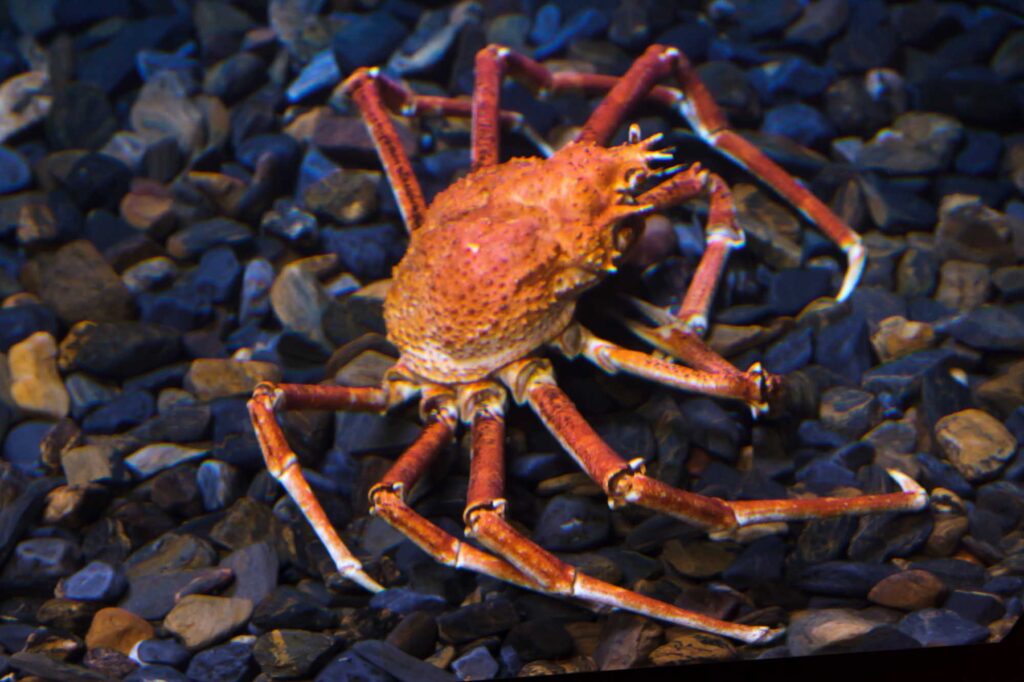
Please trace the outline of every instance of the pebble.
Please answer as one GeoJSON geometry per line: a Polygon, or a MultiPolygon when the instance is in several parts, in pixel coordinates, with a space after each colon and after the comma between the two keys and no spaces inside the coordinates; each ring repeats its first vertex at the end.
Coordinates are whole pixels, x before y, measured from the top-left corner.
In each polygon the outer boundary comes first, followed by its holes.
{"type": "Polygon", "coordinates": [[[121,482],[127,478],[121,459],[113,449],[100,445],[82,445],[68,450],[61,455],[61,465],[69,485],[80,486],[92,483],[121,482]]]}
{"type": "Polygon", "coordinates": [[[62,246],[54,252],[40,254],[28,263],[23,273],[23,277],[29,289],[38,294],[66,325],[70,325],[83,320],[110,322],[130,319],[132,306],[131,295],[115,272],[91,243],[83,240],[76,240],[62,246]]]}
{"type": "Polygon", "coordinates": [[[451,675],[426,662],[415,659],[383,641],[372,639],[366,639],[353,645],[350,650],[363,659],[377,668],[385,671],[402,682],[449,682],[453,679],[451,675]]]}
{"type": "Polygon", "coordinates": [[[207,649],[196,654],[189,663],[186,673],[189,680],[202,680],[212,682],[243,682],[252,678],[255,672],[255,663],[253,658],[251,645],[239,642],[231,642],[226,644],[207,649]]]}
{"type": "Polygon", "coordinates": [[[65,580],[63,584],[63,597],[75,600],[107,602],[113,601],[122,595],[127,587],[127,581],[123,572],[119,568],[101,561],[93,561],[76,573],[65,580]]]}
{"type": "Polygon", "coordinates": [[[181,350],[181,334],[173,329],[162,325],[133,322],[95,322],[76,323],[60,343],[59,365],[62,371],[68,372],[78,370],[106,377],[121,379],[138,375],[170,363],[177,359],[181,350]]]}
{"type": "Polygon", "coordinates": [[[906,616],[899,622],[898,627],[901,631],[917,640],[924,646],[954,646],[979,643],[987,640],[989,635],[988,628],[963,618],[953,610],[933,608],[914,612],[906,616]]]}
{"type": "Polygon", "coordinates": [[[601,629],[599,641],[592,657],[601,671],[626,669],[646,660],[662,641],[663,629],[661,625],[631,613],[617,612],[608,617],[601,629]]]}
{"type": "Polygon", "coordinates": [[[335,647],[335,639],[328,635],[300,630],[273,630],[264,634],[257,639],[252,651],[255,660],[265,674],[274,679],[288,679],[306,676],[330,656],[335,647]]]}
{"type": "Polygon", "coordinates": [[[719,574],[728,568],[735,558],[735,553],[731,551],[719,543],[713,542],[688,542],[684,544],[677,540],[670,540],[665,546],[661,556],[662,560],[682,575],[689,578],[709,578],[719,574]]]}
{"type": "Polygon", "coordinates": [[[334,612],[320,604],[310,596],[290,586],[278,586],[272,592],[257,603],[252,615],[252,623],[263,630],[295,628],[307,628],[313,630],[321,630],[338,626],[338,617],[334,612]]]}
{"type": "Polygon", "coordinates": [[[935,333],[933,327],[929,323],[911,321],[899,316],[887,317],[881,321],[877,330],[871,335],[871,343],[880,360],[884,362],[897,359],[911,353],[929,348],[935,344],[935,333]]]}
{"type": "Polygon", "coordinates": [[[865,168],[896,174],[932,173],[945,169],[952,159],[953,153],[963,134],[963,125],[954,118],[942,114],[922,112],[909,112],[898,117],[891,128],[885,128],[863,146],[857,157],[858,164],[865,168]]]}
{"type": "Polygon", "coordinates": [[[60,537],[41,537],[25,539],[15,545],[13,551],[0,573],[0,584],[14,593],[23,590],[53,589],[59,579],[72,575],[81,565],[81,549],[74,543],[60,537]]]}
{"type": "Polygon", "coordinates": [[[827,389],[821,394],[820,418],[824,426],[851,439],[858,438],[875,425],[880,413],[878,402],[873,394],[854,388],[840,386],[827,389]]]}
{"type": "Polygon", "coordinates": [[[201,568],[193,570],[181,570],[171,567],[167,572],[134,576],[130,580],[128,593],[122,601],[121,607],[149,620],[157,620],[163,618],[175,606],[178,595],[183,592],[194,592],[197,586],[211,590],[221,586],[233,578],[233,574],[223,569],[211,568],[201,568]]]}
{"type": "MultiPolygon", "coordinates": [[[[391,631],[387,636],[385,641],[408,654],[417,658],[425,658],[434,652],[437,642],[437,628],[434,616],[424,611],[414,611],[403,618],[391,631]]],[[[513,628],[506,640],[506,647],[510,639],[514,644],[521,642],[528,646],[535,641],[544,641],[531,638],[524,640],[512,638],[517,629],[513,628]]]]}
{"type": "Polygon", "coordinates": [[[908,556],[922,548],[929,537],[933,528],[933,521],[928,514],[876,514],[861,518],[858,529],[851,540],[848,551],[848,558],[858,561],[874,561],[883,562],[895,556],[908,556]]]}
{"type": "Polygon", "coordinates": [[[820,564],[800,567],[791,578],[792,584],[801,589],[818,594],[846,597],[864,597],[876,583],[898,571],[892,565],[850,561],[828,561],[820,564]]]}
{"type": "Polygon", "coordinates": [[[656,665],[677,665],[685,663],[728,661],[737,659],[739,656],[734,646],[727,639],[712,634],[697,632],[692,632],[670,638],[668,642],[654,649],[649,655],[650,662],[656,665]]]}
{"type": "Polygon", "coordinates": [[[281,381],[281,370],[276,364],[262,361],[242,361],[226,359],[201,358],[192,361],[188,373],[185,378],[185,388],[201,400],[207,401],[219,398],[250,395],[257,384],[264,381],[277,382],[281,381]]]}
{"type": "Polygon", "coordinates": [[[66,663],[46,654],[20,651],[11,655],[9,659],[10,666],[27,678],[33,678],[48,680],[60,680],[70,682],[108,682],[109,677],[98,672],[92,671],[82,666],[66,663]]]}
{"type": "Polygon", "coordinates": [[[793,620],[787,629],[787,645],[793,656],[804,656],[825,653],[829,650],[841,646],[866,635],[879,626],[878,622],[870,619],[851,609],[821,609],[809,613],[793,620]]]}
{"type": "Polygon", "coordinates": [[[130,591],[136,588],[135,579],[145,576],[195,568],[204,568],[212,565],[216,558],[216,553],[207,541],[190,534],[167,532],[133,552],[125,562],[125,569],[130,581],[130,591]]]}
{"type": "Polygon", "coordinates": [[[180,638],[183,644],[192,651],[202,650],[233,634],[247,622],[252,614],[253,606],[250,600],[192,594],[181,599],[167,615],[164,620],[164,627],[172,634],[180,638]]]}
{"type": "Polygon", "coordinates": [[[188,682],[189,678],[177,670],[171,667],[163,665],[145,665],[138,668],[123,678],[124,682],[188,682]]]}
{"type": "Polygon", "coordinates": [[[610,515],[606,502],[583,497],[570,495],[558,495],[549,501],[537,520],[532,535],[534,542],[551,551],[580,551],[594,547],[607,539],[610,528],[610,515]]]}
{"type": "Polygon", "coordinates": [[[238,469],[230,464],[214,460],[206,460],[199,467],[196,478],[199,491],[202,497],[203,508],[207,511],[217,511],[229,507],[242,493],[242,478],[238,469]]]}
{"type": "Polygon", "coordinates": [[[150,639],[139,642],[136,651],[136,655],[141,663],[152,666],[167,666],[173,668],[183,668],[188,662],[191,656],[187,649],[174,639],[150,639]]]}
{"type": "Polygon", "coordinates": [[[955,612],[962,617],[966,619],[982,625],[986,625],[1004,616],[1006,612],[1005,602],[996,595],[980,591],[955,590],[949,596],[945,603],[944,608],[955,612]]]}
{"type": "Polygon", "coordinates": [[[90,649],[101,648],[113,649],[126,655],[130,654],[137,643],[144,640],[151,639],[154,635],[154,629],[149,623],[133,613],[122,608],[108,607],[97,612],[93,619],[88,632],[85,637],[85,643],[90,649]]]}
{"type": "Polygon", "coordinates": [[[29,184],[32,178],[32,172],[26,160],[18,151],[5,146],[0,146],[0,195],[10,194],[23,189],[29,184]]]}
{"type": "Polygon", "coordinates": [[[178,445],[171,443],[155,443],[140,448],[124,459],[124,463],[131,472],[140,479],[146,479],[164,470],[205,457],[209,454],[209,450],[178,445]]]}
{"type": "Polygon", "coordinates": [[[459,680],[466,680],[490,679],[497,676],[500,668],[499,664],[485,647],[481,646],[472,649],[452,662],[451,667],[459,680]]]}
{"type": "Polygon", "coordinates": [[[981,351],[1019,351],[1024,349],[1024,319],[1001,306],[985,305],[965,312],[938,326],[938,331],[948,334],[959,341],[981,351]]]}
{"type": "Polygon", "coordinates": [[[278,580],[278,556],[272,546],[265,542],[258,542],[233,552],[221,561],[221,567],[231,569],[236,579],[225,595],[239,599],[246,599],[255,605],[259,603],[275,590],[278,580]]]}
{"type": "Polygon", "coordinates": [[[989,479],[1000,471],[1017,450],[1017,439],[997,420],[986,412],[971,408],[944,417],[935,424],[935,438],[944,456],[964,477],[973,482],[989,479]]]}
{"type": "Polygon", "coordinates": [[[436,621],[440,638],[446,642],[457,644],[468,642],[478,638],[507,631],[519,622],[519,617],[513,604],[505,598],[493,598],[477,604],[471,604],[438,616],[436,621]]]}
{"type": "Polygon", "coordinates": [[[935,607],[947,592],[946,585],[934,575],[924,570],[906,570],[891,575],[874,585],[868,594],[868,599],[872,602],[886,607],[909,611],[914,611],[935,607]]]}
{"type": "Polygon", "coordinates": [[[1013,264],[1013,250],[1008,249],[1011,233],[1010,219],[1003,214],[983,204],[979,198],[967,195],[953,194],[943,198],[939,211],[940,218],[935,233],[935,253],[942,259],[958,259],[990,266],[1013,264]]]}
{"type": "Polygon", "coordinates": [[[8,351],[8,370],[10,374],[10,394],[17,406],[28,414],[59,420],[68,414],[70,406],[70,398],[57,369],[57,349],[54,337],[47,332],[36,332],[27,338],[11,346],[8,351]]]}
{"type": "Polygon", "coordinates": [[[991,276],[989,270],[985,265],[958,260],[949,260],[940,267],[940,278],[937,290],[935,294],[935,300],[953,309],[964,311],[972,310],[985,303],[988,298],[991,286],[991,276]]]}

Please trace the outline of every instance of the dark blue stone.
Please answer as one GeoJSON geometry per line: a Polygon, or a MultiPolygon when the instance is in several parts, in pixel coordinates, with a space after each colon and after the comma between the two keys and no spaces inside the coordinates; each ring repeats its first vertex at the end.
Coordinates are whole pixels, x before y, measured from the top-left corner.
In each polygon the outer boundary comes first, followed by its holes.
{"type": "Polygon", "coordinates": [[[150,665],[170,666],[176,668],[182,668],[192,656],[187,649],[175,639],[150,639],[139,643],[137,654],[140,661],[150,665]]]}
{"type": "Polygon", "coordinates": [[[813,330],[809,327],[801,327],[788,333],[770,346],[764,355],[763,362],[764,368],[771,373],[782,374],[788,374],[803,368],[810,362],[813,356],[813,330]]]}
{"type": "Polygon", "coordinates": [[[41,459],[41,442],[53,426],[52,422],[34,420],[21,422],[9,430],[3,444],[3,459],[11,464],[15,470],[30,476],[38,476],[44,473],[43,463],[41,459]]]}
{"type": "Polygon", "coordinates": [[[847,444],[849,439],[845,436],[825,427],[820,421],[808,419],[801,422],[798,428],[798,438],[801,445],[814,448],[833,449],[841,447],[847,444]]]}
{"type": "Polygon", "coordinates": [[[950,334],[953,338],[974,348],[985,351],[1017,351],[1024,350],[1024,320],[1003,307],[994,305],[985,305],[957,316],[950,321],[936,326],[938,331],[950,334]]]}
{"type": "Polygon", "coordinates": [[[1002,599],[993,594],[980,591],[954,590],[947,599],[944,608],[955,612],[962,617],[968,620],[982,625],[986,625],[1004,616],[1006,609],[1002,599]]]}
{"type": "Polygon", "coordinates": [[[772,277],[769,285],[768,302],[774,314],[782,316],[792,316],[798,313],[808,304],[820,297],[828,295],[831,289],[831,272],[821,268],[794,268],[780,271],[772,277]]]}
{"type": "Polygon", "coordinates": [[[906,303],[902,297],[881,287],[857,287],[850,299],[854,315],[862,315],[867,322],[871,331],[875,331],[882,320],[894,316],[906,317],[906,303]]]}
{"type": "Polygon", "coordinates": [[[102,153],[90,153],[77,160],[64,181],[65,187],[76,204],[84,210],[101,207],[116,211],[123,196],[129,191],[132,175],[130,169],[117,159],[102,153]]]}
{"type": "Polygon", "coordinates": [[[740,447],[746,440],[747,431],[744,425],[725,409],[720,402],[706,398],[691,398],[680,404],[680,413],[686,421],[688,428],[687,433],[692,443],[706,450],[709,454],[731,462],[737,459],[740,447]]]}
{"type": "Polygon", "coordinates": [[[155,400],[150,393],[143,391],[132,391],[123,393],[106,404],[100,407],[87,416],[82,423],[83,430],[88,433],[107,434],[117,433],[140,424],[153,415],[156,410],[155,400]]]}
{"type": "Polygon", "coordinates": [[[225,245],[240,249],[250,249],[254,243],[254,238],[251,230],[247,225],[233,219],[218,217],[194,223],[174,234],[167,242],[168,250],[177,258],[195,258],[218,246],[225,245]]]}
{"type": "Polygon", "coordinates": [[[923,379],[928,373],[936,370],[953,358],[954,351],[944,348],[936,348],[916,352],[881,365],[864,373],[862,385],[864,389],[875,393],[888,392],[901,404],[906,404],[918,394],[923,379]]]}
{"type": "Polygon", "coordinates": [[[655,42],[676,47],[683,51],[692,62],[700,63],[705,60],[712,40],[715,34],[714,29],[708,24],[702,21],[690,21],[686,23],[671,27],[659,35],[655,42]]]}
{"type": "Polygon", "coordinates": [[[478,646],[453,661],[451,665],[452,669],[460,679],[490,679],[497,675],[500,666],[485,646],[478,646]]]}
{"type": "Polygon", "coordinates": [[[203,680],[209,682],[241,682],[249,679],[255,669],[251,646],[240,643],[230,643],[211,648],[196,654],[189,664],[187,671],[188,678],[192,680],[203,680]]]}
{"type": "Polygon", "coordinates": [[[126,589],[128,584],[125,575],[121,569],[101,561],[93,561],[77,572],[66,579],[64,583],[64,596],[68,599],[85,601],[108,602],[120,597],[126,589]]]}
{"type": "Polygon", "coordinates": [[[49,307],[39,304],[26,304],[0,308],[0,351],[7,352],[12,345],[23,340],[35,332],[44,331],[56,336],[57,332],[57,318],[49,307]]]}
{"type": "Polygon", "coordinates": [[[777,536],[768,536],[757,540],[744,547],[742,551],[724,571],[722,577],[729,584],[739,589],[746,589],[761,584],[777,582],[783,580],[784,564],[787,549],[784,542],[777,536]]]}
{"type": "Polygon", "coordinates": [[[984,584],[981,589],[982,591],[1001,595],[1007,597],[1012,597],[1024,592],[1024,576],[1012,575],[1003,575],[994,577],[984,584]]]}
{"type": "Polygon", "coordinates": [[[80,53],[76,53],[76,72],[79,80],[96,84],[108,92],[118,87],[133,71],[135,63],[134,57],[141,49],[161,47],[176,31],[187,31],[191,33],[191,23],[187,13],[175,15],[167,15],[126,22],[113,38],[99,47],[80,53]]]}
{"type": "Polygon", "coordinates": [[[432,594],[421,593],[404,587],[383,590],[373,595],[370,600],[370,607],[377,609],[385,609],[397,614],[403,615],[418,611],[440,611],[447,608],[448,604],[442,597],[432,594]]]}
{"type": "Polygon", "coordinates": [[[83,236],[92,242],[98,250],[105,253],[110,249],[126,242],[137,239],[140,235],[140,231],[132,226],[110,211],[103,209],[96,209],[88,213],[83,229],[83,236]]]}
{"type": "Polygon", "coordinates": [[[610,517],[607,504],[588,498],[570,495],[559,495],[550,500],[538,518],[533,533],[533,540],[547,549],[554,551],[580,551],[594,547],[607,539],[610,528],[610,517]]]}
{"type": "Polygon", "coordinates": [[[179,286],[193,289],[198,296],[206,297],[215,303],[224,303],[236,292],[242,273],[242,267],[233,250],[226,246],[219,246],[203,253],[198,266],[184,275],[179,282],[179,286]]]}
{"type": "Polygon", "coordinates": [[[867,322],[863,316],[854,313],[844,317],[825,327],[817,333],[815,347],[815,359],[816,363],[831,370],[854,384],[859,384],[863,373],[872,366],[871,350],[867,322]]]}
{"type": "Polygon", "coordinates": [[[963,497],[973,495],[974,489],[962,475],[950,464],[926,453],[919,453],[915,456],[923,471],[922,482],[930,488],[935,487],[942,487],[952,491],[963,497]]]}
{"type": "Polygon", "coordinates": [[[835,78],[835,71],[828,67],[820,67],[801,57],[791,57],[776,63],[771,63],[752,70],[750,80],[765,101],[779,101],[788,98],[807,98],[816,96],[824,92],[835,78]]]}
{"type": "Polygon", "coordinates": [[[792,568],[791,583],[798,588],[818,594],[846,597],[865,597],[872,587],[881,580],[899,571],[897,567],[891,565],[849,561],[831,561],[815,565],[792,568]]]}
{"type": "Polygon", "coordinates": [[[817,109],[801,102],[795,102],[776,106],[766,112],[761,130],[766,133],[784,136],[805,146],[812,147],[822,144],[835,136],[835,131],[831,123],[826,116],[817,109]]]}
{"type": "Polygon", "coordinates": [[[817,459],[796,472],[796,480],[803,483],[811,490],[820,495],[827,494],[837,487],[860,487],[856,475],[848,469],[828,459],[817,459]]]}
{"type": "Polygon", "coordinates": [[[247,138],[236,152],[236,159],[251,170],[255,170],[260,158],[268,154],[280,165],[281,170],[286,177],[292,177],[296,171],[302,158],[302,149],[298,142],[290,135],[273,133],[264,133],[247,138]]]}
{"type": "Polygon", "coordinates": [[[196,45],[193,41],[184,44],[174,52],[164,52],[157,50],[144,49],[139,51],[136,56],[136,68],[141,79],[147,82],[160,72],[166,70],[190,73],[200,65],[195,57],[196,45]]]}
{"type": "Polygon", "coordinates": [[[836,449],[829,457],[830,460],[850,470],[855,472],[863,466],[871,463],[875,456],[875,448],[873,444],[867,441],[857,441],[848,444],[836,449]]]}
{"type": "Polygon", "coordinates": [[[132,3],[128,0],[95,0],[85,3],[74,0],[57,0],[53,10],[54,18],[61,28],[70,29],[114,17],[130,17],[133,12],[132,3]]]}
{"type": "Polygon", "coordinates": [[[923,421],[927,426],[929,430],[933,430],[936,422],[943,417],[963,410],[972,406],[970,389],[955,379],[944,368],[940,367],[926,373],[922,380],[921,390],[923,421]]]}
{"type": "Polygon", "coordinates": [[[606,13],[592,7],[588,7],[576,13],[566,20],[550,39],[537,47],[534,51],[533,58],[540,60],[551,56],[573,41],[594,38],[604,33],[608,26],[609,19],[606,13]]]}
{"type": "Polygon", "coordinates": [[[912,562],[909,568],[924,570],[932,573],[951,589],[979,589],[988,579],[987,571],[984,567],[969,561],[947,558],[938,558],[936,559],[924,559],[912,562]]]}
{"type": "Polygon", "coordinates": [[[314,682],[393,682],[396,678],[357,655],[351,649],[338,655],[317,675],[314,682]]]}
{"type": "Polygon", "coordinates": [[[212,302],[209,297],[190,287],[173,287],[165,291],[157,292],[142,292],[135,298],[140,310],[140,317],[142,321],[165,325],[181,331],[187,331],[198,327],[205,323],[213,314],[212,302]]]}
{"type": "Polygon", "coordinates": [[[32,179],[32,172],[26,160],[19,152],[6,146],[0,146],[0,195],[16,192],[26,187],[32,179]]]}
{"type": "Polygon", "coordinates": [[[922,297],[914,297],[907,301],[907,319],[914,321],[933,323],[956,312],[953,309],[940,302],[930,298],[922,297]]]}
{"type": "Polygon", "coordinates": [[[334,252],[338,257],[340,266],[360,279],[367,280],[374,280],[388,277],[392,268],[404,254],[406,241],[405,233],[396,225],[389,223],[379,224],[338,229],[333,228],[322,230],[323,245],[326,251],[334,252]]]}
{"type": "Polygon", "coordinates": [[[334,33],[333,50],[336,61],[343,73],[350,73],[360,66],[375,66],[385,62],[406,38],[409,31],[403,23],[386,11],[377,11],[362,15],[351,15],[351,20],[334,33]]]}
{"type": "Polygon", "coordinates": [[[953,611],[946,609],[925,609],[906,615],[898,625],[899,630],[919,641],[924,646],[954,646],[979,643],[987,640],[989,635],[988,628],[963,618],[953,611]]]}
{"type": "Polygon", "coordinates": [[[955,160],[955,168],[957,172],[969,175],[979,175],[988,174],[995,171],[1003,150],[1003,144],[1001,136],[994,132],[983,130],[966,130],[964,145],[955,160]]]}
{"type": "Polygon", "coordinates": [[[861,518],[858,529],[851,541],[848,550],[848,557],[853,560],[883,562],[895,556],[907,556],[919,550],[927,540],[934,526],[931,516],[927,514],[906,514],[899,513],[869,515],[861,518]]]}

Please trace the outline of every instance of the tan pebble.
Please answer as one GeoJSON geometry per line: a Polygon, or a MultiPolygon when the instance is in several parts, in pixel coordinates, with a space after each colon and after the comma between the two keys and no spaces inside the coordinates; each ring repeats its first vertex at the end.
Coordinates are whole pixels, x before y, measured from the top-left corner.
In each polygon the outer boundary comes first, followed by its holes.
{"type": "Polygon", "coordinates": [[[868,599],[874,603],[884,606],[910,611],[934,607],[947,589],[944,583],[937,577],[928,571],[912,569],[891,575],[878,582],[869,592],[868,599]]]}
{"type": "Polygon", "coordinates": [[[900,316],[892,316],[881,321],[878,329],[871,337],[871,342],[881,362],[887,362],[904,356],[919,350],[927,349],[933,345],[935,340],[935,334],[931,325],[923,322],[910,321],[900,316]]]}
{"type": "Polygon", "coordinates": [[[70,404],[69,395],[60,377],[57,366],[57,347],[54,337],[48,333],[39,331],[10,347],[8,355],[8,363],[11,381],[11,395],[16,404],[23,410],[32,415],[58,419],[67,415],[70,404]]]}
{"type": "Polygon", "coordinates": [[[88,649],[103,648],[113,649],[126,655],[130,654],[133,647],[140,641],[154,637],[154,629],[148,622],[135,614],[123,609],[114,607],[108,607],[97,612],[93,619],[85,639],[88,649]]]}

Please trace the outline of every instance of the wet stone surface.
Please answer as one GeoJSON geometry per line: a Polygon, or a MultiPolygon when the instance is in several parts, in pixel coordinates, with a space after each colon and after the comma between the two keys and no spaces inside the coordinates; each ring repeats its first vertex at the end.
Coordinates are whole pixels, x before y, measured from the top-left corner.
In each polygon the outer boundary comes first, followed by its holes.
{"type": "MultiPolygon", "coordinates": [[[[1021,138],[1024,33],[1012,3],[751,2],[312,2],[281,0],[166,2],[14,0],[0,23],[0,493],[0,675],[60,680],[466,680],[998,641],[1020,617],[1024,588],[1024,144],[1021,138]],[[331,525],[384,590],[372,595],[340,576],[323,545],[264,464],[245,403],[258,382],[378,384],[397,358],[382,316],[393,269],[409,246],[402,210],[357,108],[338,86],[359,66],[373,66],[422,95],[464,97],[471,93],[475,52],[490,41],[509,45],[556,71],[620,74],[655,41],[683,50],[732,125],[859,232],[868,255],[861,283],[844,302],[836,301],[846,254],[761,181],[705,146],[679,113],[646,103],[629,119],[677,148],[672,163],[707,167],[729,184],[747,247],[730,254],[709,311],[708,344],[743,372],[785,375],[785,403],[754,419],[744,403],[673,389],[549,354],[560,385],[611,450],[666,484],[727,499],[796,499],[896,492],[887,468],[915,478],[930,496],[922,511],[794,522],[711,540],[699,528],[636,506],[610,509],[602,486],[627,485],[622,475],[593,483],[528,408],[509,402],[506,424],[506,517],[512,527],[583,573],[714,618],[788,629],[766,647],[535,593],[439,564],[368,509],[368,492],[421,431],[416,399],[381,416],[365,412],[282,412],[282,429],[331,525]]],[[[605,284],[581,295],[576,317],[596,334],[636,351],[650,350],[616,319],[642,320],[628,297],[676,310],[706,250],[706,198],[644,217],[645,232],[605,284]]],[[[465,118],[392,116],[396,137],[429,201],[469,169],[472,139],[465,118]]],[[[403,491],[407,504],[445,532],[481,548],[463,533],[472,441],[461,426],[419,482],[403,491]]],[[[500,101],[558,149],[584,124],[602,94],[571,89],[540,99],[520,83],[507,82],[500,101]]],[[[448,325],[492,291],[481,277],[449,267],[433,285],[467,282],[470,294],[435,324],[448,325]]],[[[502,133],[500,159],[537,154],[524,130],[502,133]]],[[[548,229],[558,210],[534,211],[548,229]]]]}

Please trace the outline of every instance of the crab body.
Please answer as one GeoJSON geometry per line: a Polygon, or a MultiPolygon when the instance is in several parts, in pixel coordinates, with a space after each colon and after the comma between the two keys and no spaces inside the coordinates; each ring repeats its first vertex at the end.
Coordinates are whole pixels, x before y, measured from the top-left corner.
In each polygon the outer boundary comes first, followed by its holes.
{"type": "Polygon", "coordinates": [[[568,145],[549,159],[521,158],[473,171],[439,194],[428,210],[422,228],[412,233],[408,251],[395,270],[384,311],[389,338],[401,352],[404,366],[426,379],[447,383],[477,381],[557,337],[571,323],[577,297],[615,270],[614,263],[631,242],[635,230],[629,219],[650,208],[634,203],[629,193],[648,171],[650,159],[658,153],[646,151],[652,139],[608,148],[582,143],[568,145]]]}

